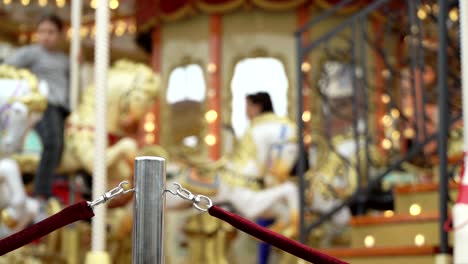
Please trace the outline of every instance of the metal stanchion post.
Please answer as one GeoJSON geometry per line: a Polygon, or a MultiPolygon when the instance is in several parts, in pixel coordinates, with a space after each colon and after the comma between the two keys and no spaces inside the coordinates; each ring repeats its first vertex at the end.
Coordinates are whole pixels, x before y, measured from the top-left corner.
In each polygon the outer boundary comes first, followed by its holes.
{"type": "Polygon", "coordinates": [[[134,212],[133,235],[133,255],[132,262],[135,264],[160,264],[164,263],[164,244],[163,240],[164,232],[164,217],[165,197],[164,192],[166,188],[165,177],[166,179],[165,166],[165,159],[157,157],[151,157],[146,156],[142,157],[137,157],[135,161],[135,195],[134,212]]]}

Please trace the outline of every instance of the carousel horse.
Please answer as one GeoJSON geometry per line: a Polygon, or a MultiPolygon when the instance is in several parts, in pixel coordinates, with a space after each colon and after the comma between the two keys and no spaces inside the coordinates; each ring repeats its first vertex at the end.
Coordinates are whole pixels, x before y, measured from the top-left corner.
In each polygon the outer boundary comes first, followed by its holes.
{"type": "MultiPolygon", "coordinates": [[[[119,60],[110,69],[108,75],[106,120],[107,120],[108,146],[106,153],[106,162],[108,173],[108,180],[109,186],[113,186],[125,179],[133,182],[130,178],[133,174],[133,163],[136,156],[137,146],[135,138],[142,118],[155,101],[160,88],[160,78],[150,68],[145,65],[124,60],[119,60]]],[[[61,164],[59,170],[63,173],[73,173],[83,169],[87,174],[92,175],[94,164],[94,146],[95,142],[94,133],[96,119],[95,114],[95,91],[94,85],[90,85],[85,91],[77,108],[67,119],[64,138],[65,144],[61,164]]]]}
{"type": "MultiPolygon", "coordinates": [[[[309,187],[307,193],[307,201],[309,209],[314,213],[321,214],[327,213],[334,208],[340,205],[342,202],[356,191],[358,182],[357,161],[359,159],[361,168],[365,168],[366,158],[364,148],[364,137],[359,138],[360,150],[358,154],[356,153],[357,143],[353,135],[339,135],[332,138],[329,143],[323,136],[316,134],[312,136],[312,146],[310,155],[312,156],[311,167],[306,173],[306,178],[309,182],[309,187]]],[[[332,240],[339,237],[343,233],[351,218],[351,211],[349,207],[344,207],[331,217],[331,227],[325,233],[321,239],[322,246],[329,246],[332,240]]],[[[385,165],[385,161],[383,157],[375,146],[369,146],[371,162],[369,163],[370,173],[371,174],[385,165]]]]}
{"type": "MultiPolygon", "coordinates": [[[[188,166],[176,179],[167,182],[167,187],[171,188],[171,182],[177,182],[191,191],[210,196],[215,204],[229,205],[235,212],[248,219],[255,220],[261,217],[267,217],[276,219],[275,224],[269,228],[288,236],[296,236],[298,229],[299,194],[297,186],[288,177],[298,157],[297,129],[294,123],[285,118],[279,117],[273,114],[267,113],[259,116],[251,121],[251,125],[232,153],[215,162],[211,162],[202,159],[200,155],[186,155],[185,160],[188,166]]],[[[183,200],[176,197],[167,196],[166,203],[168,210],[173,210],[185,208],[190,204],[183,200]]]]}
{"type": "Polygon", "coordinates": [[[0,211],[1,215],[0,222],[0,238],[9,235],[22,229],[39,215],[39,205],[38,201],[27,196],[23,183],[21,172],[17,162],[12,156],[16,154],[21,153],[24,141],[28,131],[38,122],[43,112],[47,106],[47,87],[39,83],[36,77],[30,72],[25,70],[21,70],[5,65],[0,65],[0,156],[0,211]]]}

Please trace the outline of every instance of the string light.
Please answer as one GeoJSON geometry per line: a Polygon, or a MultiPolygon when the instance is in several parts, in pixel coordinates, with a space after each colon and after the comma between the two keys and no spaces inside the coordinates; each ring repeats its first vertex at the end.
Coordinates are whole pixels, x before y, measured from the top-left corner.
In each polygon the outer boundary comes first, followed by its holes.
{"type": "Polygon", "coordinates": [[[210,146],[211,146],[215,145],[217,140],[215,136],[211,134],[207,135],[205,138],[205,143],[210,146]]]}
{"type": "Polygon", "coordinates": [[[366,248],[370,248],[374,246],[375,244],[375,238],[373,236],[369,235],[367,235],[364,239],[364,244],[366,248]]]}
{"type": "Polygon", "coordinates": [[[302,118],[303,122],[309,122],[311,119],[311,112],[309,111],[304,111],[302,115],[302,118]]]}
{"type": "Polygon", "coordinates": [[[386,210],[384,213],[384,217],[389,218],[394,216],[394,211],[390,210],[386,210]]]}
{"type": "Polygon", "coordinates": [[[424,235],[420,234],[417,234],[414,239],[414,242],[416,246],[420,247],[424,245],[425,243],[425,239],[424,235]]]}
{"type": "Polygon", "coordinates": [[[309,72],[311,68],[311,67],[310,63],[306,62],[303,62],[301,66],[301,70],[306,73],[307,72],[309,72]]]}
{"type": "Polygon", "coordinates": [[[404,134],[405,138],[413,138],[415,135],[415,131],[411,128],[407,128],[404,130],[404,134]]]}
{"type": "Polygon", "coordinates": [[[117,36],[122,36],[124,34],[127,27],[126,23],[123,21],[119,21],[116,23],[115,34],[117,36]]]}
{"type": "Polygon", "coordinates": [[[212,122],[216,121],[217,117],[218,117],[218,113],[214,110],[213,109],[208,111],[207,111],[205,115],[205,119],[206,119],[208,123],[214,123],[212,122]]]}
{"type": "Polygon", "coordinates": [[[398,118],[400,115],[400,113],[398,109],[394,108],[390,111],[392,112],[390,113],[393,118],[398,118]]]}
{"type": "Polygon", "coordinates": [[[417,11],[417,15],[420,20],[425,20],[427,18],[427,14],[425,10],[422,8],[421,8],[417,11]]]}
{"type": "Polygon", "coordinates": [[[12,0],[3,0],[3,4],[6,5],[7,5],[11,4],[12,0]]]}
{"type": "Polygon", "coordinates": [[[412,204],[409,209],[409,211],[410,215],[415,216],[420,215],[422,210],[421,206],[418,204],[412,204]]]}
{"type": "Polygon", "coordinates": [[[119,6],[119,1],[117,0],[110,0],[109,5],[109,7],[113,10],[117,9],[119,6]]]}
{"type": "Polygon", "coordinates": [[[459,13],[457,8],[454,8],[450,10],[448,15],[451,21],[455,22],[459,20],[459,13]]]}
{"type": "Polygon", "coordinates": [[[211,62],[211,64],[210,62],[207,66],[207,71],[210,73],[215,73],[217,69],[217,68],[216,64],[211,62]]]}
{"type": "Polygon", "coordinates": [[[47,5],[48,1],[46,0],[38,0],[38,2],[39,6],[43,7],[47,5]]]}
{"type": "Polygon", "coordinates": [[[147,132],[154,132],[156,127],[154,123],[152,122],[145,122],[144,126],[144,130],[147,132]]]}
{"type": "Polygon", "coordinates": [[[26,6],[30,4],[30,0],[21,0],[21,4],[24,6],[26,6]]]}
{"type": "Polygon", "coordinates": [[[381,100],[384,104],[388,104],[390,101],[390,96],[387,94],[382,94],[381,96],[381,100]]]}
{"type": "Polygon", "coordinates": [[[381,144],[382,146],[385,150],[389,150],[392,146],[392,142],[389,139],[385,138],[386,139],[383,139],[381,144]]]}
{"type": "Polygon", "coordinates": [[[97,7],[97,3],[98,5],[97,0],[91,0],[90,4],[91,8],[96,9],[97,7]]]}
{"type": "Polygon", "coordinates": [[[56,0],[56,4],[59,8],[63,8],[64,7],[66,2],[64,1],[66,0],[56,0]]]}

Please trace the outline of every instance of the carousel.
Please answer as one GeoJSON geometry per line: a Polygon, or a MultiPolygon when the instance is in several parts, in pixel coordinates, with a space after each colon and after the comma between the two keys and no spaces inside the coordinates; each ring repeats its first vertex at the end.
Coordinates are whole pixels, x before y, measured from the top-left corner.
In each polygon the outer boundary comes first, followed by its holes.
{"type": "Polygon", "coordinates": [[[298,263],[468,263],[468,254],[462,251],[468,242],[468,177],[464,177],[466,140],[463,134],[466,103],[466,70],[467,2],[454,0],[160,0],[53,0],[4,0],[0,4],[3,25],[0,29],[0,63],[4,62],[22,46],[36,42],[36,22],[42,14],[53,12],[64,19],[63,42],[59,47],[70,57],[69,100],[71,111],[65,122],[63,153],[53,182],[53,197],[48,200],[45,216],[32,190],[44,146],[34,128],[48,107],[48,84],[31,70],[0,64],[0,264],[7,263],[235,263],[281,264],[298,263]],[[266,95],[270,107],[258,107],[257,97],[266,95]],[[20,245],[17,241],[31,234],[35,237],[20,245]]]}

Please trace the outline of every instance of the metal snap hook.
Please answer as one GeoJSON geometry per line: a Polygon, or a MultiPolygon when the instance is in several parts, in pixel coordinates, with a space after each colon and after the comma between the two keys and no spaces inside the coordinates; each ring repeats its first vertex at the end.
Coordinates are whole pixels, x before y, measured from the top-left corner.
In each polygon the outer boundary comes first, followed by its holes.
{"type": "Polygon", "coordinates": [[[197,210],[205,212],[209,210],[208,209],[212,207],[213,204],[212,201],[209,197],[202,195],[197,195],[195,198],[194,204],[193,205],[197,210]],[[206,204],[204,207],[204,208],[199,205],[203,200],[207,203],[206,204]]]}

